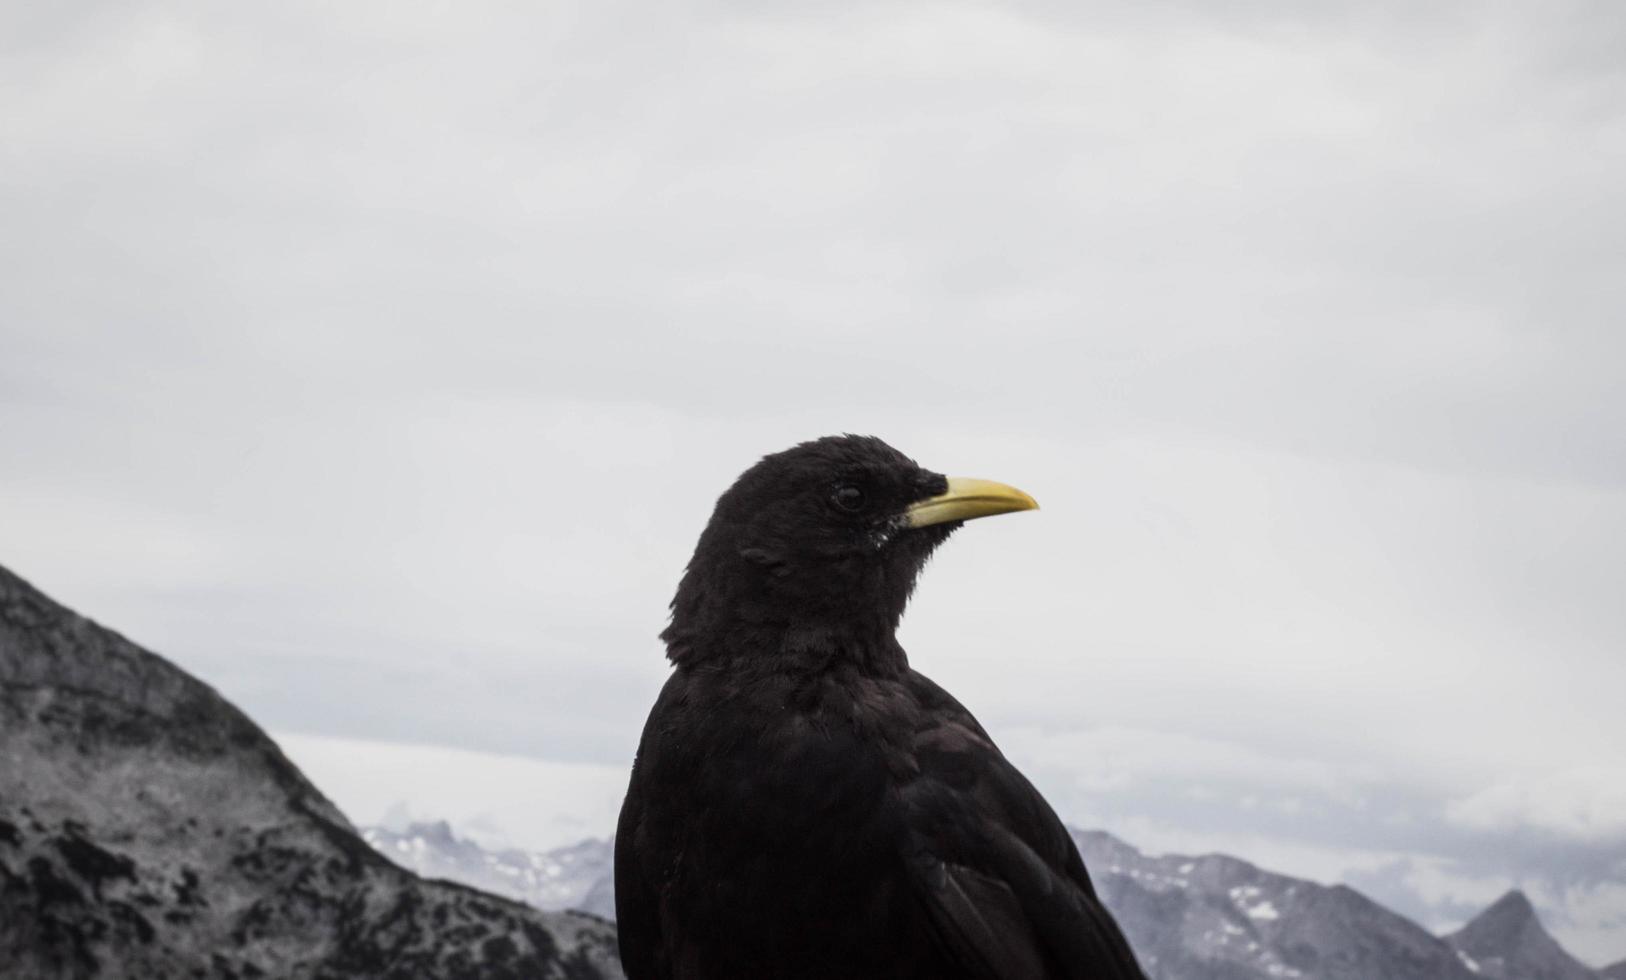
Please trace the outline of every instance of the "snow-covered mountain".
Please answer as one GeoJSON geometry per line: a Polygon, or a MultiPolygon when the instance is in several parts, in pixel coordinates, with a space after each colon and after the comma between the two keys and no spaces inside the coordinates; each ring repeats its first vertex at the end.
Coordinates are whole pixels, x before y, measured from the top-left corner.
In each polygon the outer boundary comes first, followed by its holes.
{"type": "Polygon", "coordinates": [[[1327,886],[1267,871],[1227,855],[1149,856],[1104,832],[1073,832],[1105,904],[1113,911],[1149,973],[1155,980],[1251,980],[1267,978],[1314,978],[1324,980],[1470,980],[1474,975],[1443,940],[1344,885],[1327,886]]]}
{"type": "Polygon", "coordinates": [[[457,884],[425,880],[381,858],[256,725],[209,687],[150,652],[60,606],[0,568],[0,975],[28,980],[187,977],[310,980],[445,980],[620,977],[613,927],[591,916],[544,912],[457,884]]]}
{"type": "Polygon", "coordinates": [[[1522,892],[1515,890],[1506,894],[1458,931],[1447,937],[1448,942],[1483,976],[1495,980],[1595,980],[1604,973],[1590,969],[1569,955],[1544,928],[1530,902],[1522,892]]]}
{"type": "MultiPolygon", "coordinates": [[[[1270,872],[1228,856],[1149,856],[1107,833],[1074,830],[1074,836],[1104,900],[1110,906],[1154,980],[1473,980],[1597,980],[1601,976],[1571,959],[1542,928],[1523,896],[1501,900],[1458,934],[1442,939],[1345,886],[1327,886],[1270,872]],[[1554,972],[1554,964],[1568,964],[1569,972],[1554,972]]],[[[444,823],[416,823],[399,830],[367,827],[363,836],[394,860],[419,873],[462,881],[548,909],[579,908],[613,919],[612,843],[594,839],[546,853],[486,849],[458,836],[444,823]]]]}
{"type": "Polygon", "coordinates": [[[487,850],[470,840],[458,838],[445,821],[429,823],[413,823],[400,830],[369,826],[361,831],[365,840],[393,861],[425,877],[449,879],[491,891],[545,910],[580,909],[613,920],[615,916],[612,873],[613,848],[608,840],[591,840],[545,852],[532,852],[513,849],[487,850]]]}

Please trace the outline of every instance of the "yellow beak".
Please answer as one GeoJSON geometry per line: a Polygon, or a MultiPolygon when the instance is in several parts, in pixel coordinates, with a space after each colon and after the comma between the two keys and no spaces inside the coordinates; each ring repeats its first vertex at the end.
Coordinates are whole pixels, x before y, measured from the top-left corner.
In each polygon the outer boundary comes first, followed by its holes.
{"type": "Polygon", "coordinates": [[[977,479],[950,477],[947,492],[915,503],[905,511],[904,519],[907,527],[918,528],[953,521],[960,521],[1018,511],[1038,508],[1037,502],[1025,492],[998,482],[977,479]]]}

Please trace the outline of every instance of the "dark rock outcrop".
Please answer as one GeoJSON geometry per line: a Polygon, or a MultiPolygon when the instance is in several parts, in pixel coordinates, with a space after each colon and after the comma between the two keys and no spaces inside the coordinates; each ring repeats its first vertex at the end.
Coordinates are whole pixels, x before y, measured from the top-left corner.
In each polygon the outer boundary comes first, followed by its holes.
{"type": "Polygon", "coordinates": [[[156,655],[54,603],[16,576],[0,568],[0,963],[6,976],[34,978],[401,978],[618,978],[613,927],[593,916],[539,911],[447,881],[426,881],[380,857],[255,724],[211,689],[156,655]]]}

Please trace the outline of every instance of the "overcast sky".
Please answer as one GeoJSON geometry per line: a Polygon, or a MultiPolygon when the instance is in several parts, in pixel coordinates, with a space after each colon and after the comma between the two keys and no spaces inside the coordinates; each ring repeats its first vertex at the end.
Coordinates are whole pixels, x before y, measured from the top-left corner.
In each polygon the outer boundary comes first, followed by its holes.
{"type": "MultiPolygon", "coordinates": [[[[1626,366],[1626,9],[1616,4],[1365,3],[1343,11],[1263,0],[1245,4],[617,4],[8,4],[0,20],[0,563],[206,679],[291,743],[357,821],[377,820],[390,789],[360,785],[369,760],[418,750],[422,773],[456,772],[477,755],[502,772],[564,778],[557,807],[504,790],[486,814],[522,841],[601,832],[665,665],[656,639],[672,589],[716,495],[759,455],[831,431],[876,433],[937,471],[1007,480],[1036,495],[1044,510],[970,525],[933,560],[903,629],[915,665],[961,696],[1072,822],[1109,828],[1148,849],[1224,849],[1286,871],[1346,881],[1440,928],[1522,883],[1572,950],[1596,962],[1626,956],[1626,366]]],[[[426,815],[470,816],[471,787],[440,800],[424,777],[398,794],[426,815]]]]}

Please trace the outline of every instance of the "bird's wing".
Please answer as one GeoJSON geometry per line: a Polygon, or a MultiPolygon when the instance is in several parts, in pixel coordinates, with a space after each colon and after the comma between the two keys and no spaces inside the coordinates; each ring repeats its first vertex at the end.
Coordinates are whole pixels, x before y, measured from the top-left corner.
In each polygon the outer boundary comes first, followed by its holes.
{"type": "Polygon", "coordinates": [[[670,975],[669,963],[664,962],[657,892],[646,880],[635,849],[641,830],[642,798],[635,778],[621,812],[615,843],[614,877],[618,940],[623,969],[629,980],[666,980],[670,975]]]}
{"type": "Polygon", "coordinates": [[[1145,980],[1119,928],[1097,897],[1075,845],[1058,818],[1036,790],[1002,755],[967,710],[930,682],[921,677],[915,693],[927,709],[913,741],[918,775],[899,790],[906,839],[903,844],[914,890],[944,947],[974,975],[993,980],[1072,978],[1095,980],[1145,980]]]}
{"type": "Polygon", "coordinates": [[[658,732],[672,705],[683,698],[683,672],[674,672],[662,689],[646,723],[618,820],[613,869],[618,941],[624,971],[629,980],[670,980],[674,972],[662,929],[660,871],[645,861],[645,856],[663,854],[663,846],[648,839],[653,832],[648,822],[651,798],[649,771],[652,762],[651,753],[659,750],[658,732]]]}

